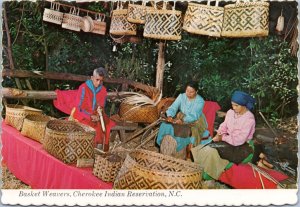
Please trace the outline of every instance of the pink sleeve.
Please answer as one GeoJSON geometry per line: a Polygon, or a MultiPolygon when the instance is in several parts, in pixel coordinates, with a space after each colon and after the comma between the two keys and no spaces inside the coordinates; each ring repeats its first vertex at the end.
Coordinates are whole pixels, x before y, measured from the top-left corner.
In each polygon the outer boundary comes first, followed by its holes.
{"type": "Polygon", "coordinates": [[[234,146],[238,146],[243,144],[249,140],[250,139],[251,139],[255,130],[255,119],[253,118],[249,118],[246,123],[243,124],[243,126],[236,130],[233,130],[231,134],[224,134],[222,137],[222,141],[224,141],[234,146]]]}
{"type": "Polygon", "coordinates": [[[227,125],[228,119],[226,115],[224,122],[220,124],[219,129],[217,131],[218,134],[226,134],[227,132],[227,125]]]}

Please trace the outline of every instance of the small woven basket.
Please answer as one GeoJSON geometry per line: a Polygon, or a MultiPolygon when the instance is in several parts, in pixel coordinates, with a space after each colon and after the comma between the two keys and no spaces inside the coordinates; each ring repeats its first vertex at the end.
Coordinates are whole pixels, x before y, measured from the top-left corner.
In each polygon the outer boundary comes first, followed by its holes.
{"type": "Polygon", "coordinates": [[[128,22],[127,17],[127,9],[123,9],[121,4],[121,7],[119,2],[117,9],[115,10],[113,10],[111,20],[110,30],[110,34],[117,35],[136,35],[136,31],[137,29],[136,24],[131,24],[133,23],[128,22]]]}
{"type": "Polygon", "coordinates": [[[114,182],[115,179],[123,163],[124,159],[123,159],[119,156],[116,154],[106,154],[104,155],[96,155],[95,157],[95,161],[93,170],[93,174],[100,179],[106,182],[114,182]]]}
{"type": "Polygon", "coordinates": [[[144,150],[136,150],[128,154],[117,176],[114,183],[114,189],[200,189],[201,187],[202,168],[200,168],[197,164],[183,160],[178,159],[158,153],[150,151],[144,150]]]}
{"type": "Polygon", "coordinates": [[[249,2],[240,2],[240,0],[236,0],[238,1],[234,4],[225,5],[224,9],[224,14],[223,27],[221,35],[224,37],[251,37],[264,36],[268,36],[269,30],[269,3],[267,2],[259,1],[249,2]]]}
{"type": "Polygon", "coordinates": [[[91,32],[94,28],[94,23],[93,19],[89,16],[85,16],[83,17],[82,18],[81,24],[80,26],[82,31],[87,32],[91,32]]]}
{"type": "Polygon", "coordinates": [[[29,115],[35,115],[42,114],[42,110],[37,109],[25,106],[19,105],[6,104],[6,112],[5,123],[12,126],[13,127],[20,131],[22,128],[23,123],[26,116],[29,115]]]}
{"type": "Polygon", "coordinates": [[[167,4],[163,3],[164,7],[160,10],[153,8],[147,10],[146,19],[143,36],[149,38],[167,40],[180,40],[181,38],[182,22],[181,11],[179,11],[175,10],[175,4],[172,10],[167,10],[165,5],[167,4]]]}
{"type": "Polygon", "coordinates": [[[50,9],[46,8],[44,9],[43,20],[43,21],[50,22],[56,24],[61,24],[63,19],[63,13],[59,11],[60,5],[60,4],[53,2],[51,2],[51,4],[50,9]]]}
{"type": "Polygon", "coordinates": [[[145,106],[137,107],[134,105],[123,103],[120,104],[119,114],[121,118],[121,120],[134,122],[141,123],[151,123],[155,121],[159,118],[156,106],[145,106]]]}
{"type": "Polygon", "coordinates": [[[49,121],[55,119],[49,116],[38,114],[40,115],[27,115],[24,120],[23,125],[21,132],[21,134],[30,138],[41,143],[44,137],[45,133],[46,125],[48,122],[49,121]]]}
{"type": "Polygon", "coordinates": [[[80,9],[77,10],[77,14],[76,12],[76,8],[75,7],[70,9],[70,13],[65,13],[63,17],[62,25],[62,29],[63,28],[75,31],[80,31],[81,26],[82,18],[79,14],[80,9]]]}
{"type": "Polygon", "coordinates": [[[90,32],[98,34],[105,35],[106,31],[106,28],[105,15],[102,15],[102,17],[99,13],[98,16],[97,14],[95,20],[93,20],[94,25],[94,29],[90,32]]]}
{"type": "Polygon", "coordinates": [[[211,6],[209,0],[206,5],[194,3],[188,3],[188,7],[185,16],[183,25],[183,29],[191,33],[203,35],[207,35],[211,36],[220,37],[221,35],[223,21],[224,9],[223,7],[218,7],[218,1],[216,1],[216,5],[215,6],[211,6]]]}
{"type": "Polygon", "coordinates": [[[94,159],[94,142],[95,130],[91,127],[73,121],[59,120],[51,120],[46,124],[46,129],[45,136],[43,140],[43,146],[46,151],[50,154],[64,162],[68,164],[72,164],[77,162],[77,159],[94,159]]]}
{"type": "Polygon", "coordinates": [[[147,9],[149,8],[151,8],[146,6],[146,1],[144,1],[143,0],[142,5],[134,4],[128,4],[128,11],[127,20],[132,23],[143,24],[145,24],[146,18],[147,9]]]}

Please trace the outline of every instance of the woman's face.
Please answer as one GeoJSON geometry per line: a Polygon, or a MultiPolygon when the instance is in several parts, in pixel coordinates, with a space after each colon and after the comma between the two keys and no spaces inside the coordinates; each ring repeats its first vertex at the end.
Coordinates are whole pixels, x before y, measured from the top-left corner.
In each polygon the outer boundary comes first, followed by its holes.
{"type": "Polygon", "coordinates": [[[231,102],[232,106],[233,109],[235,113],[240,114],[242,114],[244,111],[245,113],[246,107],[238,104],[234,102],[231,102]]]}
{"type": "Polygon", "coordinates": [[[190,99],[195,98],[197,93],[197,91],[193,88],[189,86],[187,86],[186,91],[185,90],[186,96],[190,99]]]}

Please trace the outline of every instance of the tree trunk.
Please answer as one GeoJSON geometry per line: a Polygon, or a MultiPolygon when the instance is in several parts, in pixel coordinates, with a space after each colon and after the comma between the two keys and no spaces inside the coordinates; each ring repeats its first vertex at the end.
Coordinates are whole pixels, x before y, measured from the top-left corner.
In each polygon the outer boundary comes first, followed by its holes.
{"type": "Polygon", "coordinates": [[[156,89],[157,87],[160,92],[163,88],[163,77],[164,73],[165,59],[165,47],[166,43],[162,41],[160,41],[159,44],[159,48],[157,64],[156,79],[156,89]]]}

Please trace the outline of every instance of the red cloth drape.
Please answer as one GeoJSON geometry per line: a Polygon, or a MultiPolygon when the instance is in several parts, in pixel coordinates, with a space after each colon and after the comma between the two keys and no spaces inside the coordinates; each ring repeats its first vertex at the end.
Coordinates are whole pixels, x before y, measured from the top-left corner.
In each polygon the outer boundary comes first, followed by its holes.
{"type": "Polygon", "coordinates": [[[2,161],[14,175],[25,183],[29,185],[34,189],[111,189],[113,184],[104,182],[93,175],[92,168],[78,168],[74,166],[65,164],[49,154],[43,149],[41,144],[24,136],[14,128],[3,123],[2,124],[2,161]]]}
{"type": "MultiPolygon", "coordinates": [[[[262,185],[258,174],[255,170],[256,175],[255,177],[251,166],[247,164],[242,164],[236,165],[235,163],[232,167],[227,170],[223,172],[219,178],[220,181],[227,184],[236,189],[262,189],[262,185]]],[[[288,176],[274,170],[262,169],[278,181],[280,181],[284,180],[288,178],[288,176]]],[[[261,176],[265,189],[276,189],[277,185],[262,175],[261,176]]]]}
{"type": "Polygon", "coordinates": [[[216,112],[221,109],[221,108],[217,102],[207,101],[206,100],[203,108],[203,112],[205,115],[207,121],[208,127],[208,131],[209,131],[211,136],[213,136],[214,128],[214,123],[216,115],[216,112]]]}

